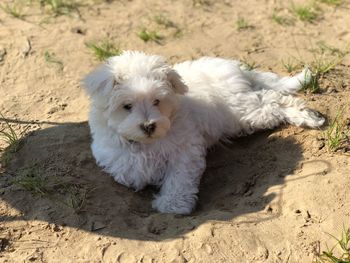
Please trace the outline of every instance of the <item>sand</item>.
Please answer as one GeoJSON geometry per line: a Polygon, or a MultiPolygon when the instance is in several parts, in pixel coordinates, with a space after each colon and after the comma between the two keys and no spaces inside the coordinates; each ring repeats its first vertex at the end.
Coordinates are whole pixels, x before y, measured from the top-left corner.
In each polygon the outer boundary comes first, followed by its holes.
{"type": "MultiPolygon", "coordinates": [[[[228,1],[152,0],[88,2],[76,12],[55,17],[49,11],[34,4],[23,8],[24,20],[18,19],[0,10],[0,111],[18,134],[23,132],[20,148],[0,170],[0,262],[247,262],[312,262],[318,252],[335,243],[329,234],[340,236],[343,227],[350,227],[350,164],[347,146],[335,152],[329,150],[325,138],[326,126],[318,131],[288,126],[238,139],[210,150],[207,159],[208,166],[201,182],[198,207],[191,216],[159,214],[150,207],[156,189],[148,188],[140,192],[135,192],[116,183],[96,166],[90,150],[90,138],[87,120],[89,101],[80,84],[81,78],[99,63],[86,46],[89,42],[109,39],[122,49],[141,50],[166,56],[170,63],[207,56],[216,56],[239,59],[257,65],[259,69],[289,75],[282,63],[310,63],[321,56],[337,56],[335,51],[320,55],[320,43],[343,50],[350,46],[350,4],[346,0],[339,8],[320,3],[319,18],[312,23],[300,21],[291,14],[289,1],[228,1]],[[158,31],[165,38],[157,42],[144,42],[137,35],[144,28],[158,31]],[[280,15],[294,20],[293,25],[280,25],[270,18],[274,10],[280,15]],[[176,24],[167,27],[157,24],[153,18],[162,14],[176,24]],[[235,22],[243,17],[249,26],[239,30],[235,22]],[[33,186],[23,184],[23,178],[39,179],[33,186]],[[56,63],[46,61],[45,52],[60,61],[56,63]]],[[[331,122],[342,107],[344,119],[349,116],[350,88],[350,56],[345,56],[337,66],[320,79],[320,93],[314,94],[301,92],[298,96],[303,97],[309,105],[324,114],[331,122]]],[[[6,142],[0,142],[1,155],[6,154],[6,142]]],[[[2,117],[1,128],[7,128],[2,117]]]]}

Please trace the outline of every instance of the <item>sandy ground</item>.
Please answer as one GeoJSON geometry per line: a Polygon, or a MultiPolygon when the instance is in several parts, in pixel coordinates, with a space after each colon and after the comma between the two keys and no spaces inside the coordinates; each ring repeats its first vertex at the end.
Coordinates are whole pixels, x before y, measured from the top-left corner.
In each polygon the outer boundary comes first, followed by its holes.
{"type": "MultiPolygon", "coordinates": [[[[96,166],[90,151],[90,140],[87,118],[89,102],[80,85],[81,78],[98,63],[84,43],[108,38],[123,49],[141,50],[166,56],[173,63],[206,55],[240,59],[258,65],[260,70],[272,70],[280,74],[289,75],[281,61],[301,61],[310,63],[319,56],[320,41],[343,50],[350,45],[350,3],[346,0],[339,8],[320,3],[320,16],[313,24],[294,19],[294,25],[279,25],[270,18],[274,10],[280,15],[293,19],[288,1],[256,0],[240,1],[140,0],[121,0],[87,5],[79,8],[80,12],[56,17],[35,5],[24,7],[24,20],[17,19],[0,10],[0,111],[18,133],[25,130],[19,151],[14,154],[7,166],[2,165],[0,179],[0,262],[235,262],[311,262],[318,251],[334,244],[334,240],[327,234],[340,235],[342,228],[350,226],[350,161],[346,152],[328,152],[323,130],[310,130],[292,127],[287,127],[233,140],[231,144],[216,147],[208,153],[208,166],[202,180],[198,208],[190,217],[160,214],[151,209],[150,203],[156,190],[151,188],[137,193],[116,183],[96,166]],[[165,37],[160,43],[142,41],[137,34],[142,28],[156,30],[165,37]],[[159,14],[170,19],[176,26],[164,27],[153,20],[159,14]],[[251,27],[238,31],[236,21],[243,17],[251,27]],[[45,60],[45,52],[52,54],[61,63],[50,63],[45,60]]],[[[350,88],[350,58],[346,55],[343,61],[321,79],[321,92],[317,94],[299,94],[313,107],[332,120],[343,106],[345,117],[349,116],[350,88]]],[[[2,154],[6,154],[6,144],[1,142],[2,154]]],[[[1,118],[2,128],[7,127],[1,118]]]]}

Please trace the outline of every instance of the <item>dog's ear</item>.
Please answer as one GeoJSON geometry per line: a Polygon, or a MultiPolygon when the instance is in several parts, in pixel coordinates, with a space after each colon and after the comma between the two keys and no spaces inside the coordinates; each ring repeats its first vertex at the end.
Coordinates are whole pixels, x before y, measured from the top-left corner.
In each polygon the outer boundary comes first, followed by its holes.
{"type": "Polygon", "coordinates": [[[91,96],[95,94],[97,92],[103,91],[103,93],[107,93],[109,91],[114,87],[116,83],[116,79],[108,64],[103,64],[86,76],[83,80],[83,84],[87,93],[91,96]]]}
{"type": "Polygon", "coordinates": [[[188,88],[183,81],[181,77],[175,70],[171,69],[167,72],[167,79],[172,86],[173,90],[174,88],[175,93],[181,94],[185,94],[188,90],[188,88]]]}

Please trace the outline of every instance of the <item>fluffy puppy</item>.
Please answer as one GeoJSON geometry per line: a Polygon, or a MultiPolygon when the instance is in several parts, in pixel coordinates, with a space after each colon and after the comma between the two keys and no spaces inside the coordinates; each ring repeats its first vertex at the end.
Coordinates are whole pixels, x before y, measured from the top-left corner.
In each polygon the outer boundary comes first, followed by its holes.
{"type": "Polygon", "coordinates": [[[119,183],[138,190],[149,184],[160,186],[160,191],[151,205],[160,212],[168,213],[189,214],[195,207],[200,179],[205,169],[206,149],[218,141],[264,129],[271,129],[283,123],[314,128],[322,125],[325,121],[318,113],[305,107],[303,101],[291,95],[299,90],[303,84],[310,81],[311,73],[308,69],[293,77],[281,77],[272,73],[245,70],[238,61],[206,57],[169,66],[163,57],[139,52],[126,51],[119,56],[109,58],[106,63],[88,75],[84,80],[86,90],[91,99],[91,108],[89,120],[93,140],[91,148],[97,163],[119,183]]]}

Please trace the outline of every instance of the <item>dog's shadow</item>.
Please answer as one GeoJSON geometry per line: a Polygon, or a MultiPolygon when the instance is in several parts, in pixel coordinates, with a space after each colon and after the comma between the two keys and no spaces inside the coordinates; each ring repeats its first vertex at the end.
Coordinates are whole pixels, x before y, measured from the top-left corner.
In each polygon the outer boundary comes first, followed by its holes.
{"type": "Polygon", "coordinates": [[[136,192],[118,184],[96,165],[90,150],[91,141],[88,124],[84,123],[63,124],[37,131],[24,138],[22,148],[12,156],[12,160],[3,172],[0,181],[2,190],[0,197],[10,207],[15,209],[16,213],[8,212],[0,216],[0,221],[23,220],[39,220],[58,225],[63,225],[97,233],[103,235],[141,240],[161,240],[180,236],[196,228],[207,221],[256,222],[279,216],[280,209],[279,204],[282,191],[269,192],[272,185],[282,190],[285,176],[290,175],[297,166],[302,157],[301,147],[292,139],[271,136],[271,131],[233,140],[230,144],[218,146],[208,152],[207,168],[202,178],[197,210],[191,216],[182,216],[158,213],[151,208],[151,201],[156,190],[151,188],[136,192]]]}

